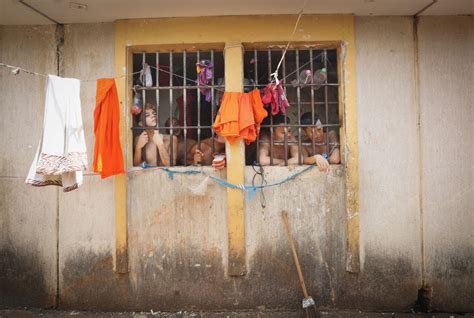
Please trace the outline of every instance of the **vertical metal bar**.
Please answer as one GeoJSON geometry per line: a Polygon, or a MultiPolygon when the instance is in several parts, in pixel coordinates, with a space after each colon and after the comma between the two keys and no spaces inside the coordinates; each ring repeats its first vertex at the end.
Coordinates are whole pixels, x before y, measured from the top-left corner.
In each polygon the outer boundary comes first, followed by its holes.
{"type": "Polygon", "coordinates": [[[159,133],[159,117],[160,119],[159,113],[160,101],[159,103],[160,98],[159,83],[159,67],[160,69],[159,62],[159,52],[156,52],[156,112],[157,110],[156,118],[158,119],[156,123],[157,130],[159,133]]]}
{"type": "MultiPolygon", "coordinates": [[[[270,165],[273,165],[273,116],[270,112],[270,165]]],[[[272,67],[271,50],[269,49],[267,50],[268,58],[268,66],[269,80],[271,79],[272,67]]]]}
{"type": "MultiPolygon", "coordinates": [[[[214,50],[212,50],[210,51],[211,55],[211,62],[213,66],[213,69],[211,83],[211,126],[213,125],[214,121],[214,76],[215,72],[214,57],[214,50]]],[[[212,127],[211,130],[211,134],[212,148],[212,152],[214,155],[215,151],[215,147],[214,134],[212,127]]]]}
{"type": "MultiPolygon", "coordinates": [[[[142,113],[141,118],[142,116],[142,127],[145,128],[146,126],[146,90],[143,89],[142,92],[142,100],[143,104],[142,113]]],[[[144,66],[146,61],[146,54],[144,51],[142,54],[142,70],[144,70],[144,66]]],[[[142,82],[142,87],[145,87],[145,83],[142,82]]],[[[144,73],[142,79],[143,81],[144,79],[144,73]]],[[[145,131],[143,130],[139,132],[142,133],[140,132],[145,131]]]]}
{"type": "MultiPolygon", "coordinates": [[[[284,153],[285,151],[284,160],[285,166],[289,165],[288,164],[288,137],[287,116],[285,116],[284,121],[285,126],[284,131],[284,153]]],[[[286,56],[285,56],[282,63],[282,81],[285,77],[286,73],[286,65],[285,67],[286,61],[286,56]]],[[[286,96],[286,87],[284,87],[284,92],[286,96]]],[[[282,50],[282,57],[284,53],[284,50],[282,50]]]]}
{"type": "MultiPolygon", "coordinates": [[[[311,138],[312,148],[312,155],[315,155],[315,138],[314,140],[315,132],[314,128],[315,118],[314,98],[314,89],[312,85],[310,85],[311,93],[311,104],[312,120],[311,124],[312,134],[313,137],[311,138]]],[[[311,47],[310,52],[310,65],[311,75],[312,77],[314,73],[313,58],[313,50],[311,47]]]]}
{"type": "MultiPolygon", "coordinates": [[[[254,81],[257,88],[258,88],[258,63],[257,50],[258,49],[254,48],[254,81]]],[[[260,141],[260,134],[257,135],[256,154],[256,160],[259,164],[260,163],[259,159],[260,141]]]]}
{"type": "MultiPolygon", "coordinates": [[[[146,90],[142,90],[142,101],[143,105],[142,112],[142,125],[143,129],[139,131],[140,135],[144,130],[145,132],[146,122],[146,90]]],[[[142,149],[142,161],[146,161],[146,144],[142,149]]],[[[146,54],[144,51],[142,54],[142,70],[144,70],[144,65],[146,61],[146,54]]],[[[145,83],[142,82],[142,87],[145,87],[145,83]]],[[[143,81],[145,78],[144,73],[142,79],[143,81]]]]}
{"type": "MultiPolygon", "coordinates": [[[[327,82],[328,84],[327,77],[329,76],[326,76],[325,87],[324,85],[325,105],[325,125],[329,124],[329,119],[328,100],[328,87],[327,82]]],[[[326,151],[329,156],[329,148],[330,150],[329,141],[329,128],[327,125],[323,131],[325,130],[326,134],[325,139],[326,147],[326,151]]],[[[327,49],[324,49],[324,66],[326,69],[326,75],[330,74],[329,73],[327,67],[328,67],[327,62],[327,49]]]]}
{"type": "MultiPolygon", "coordinates": [[[[200,149],[201,144],[201,130],[200,125],[201,127],[200,121],[201,101],[201,94],[200,89],[201,85],[199,82],[199,74],[197,74],[198,80],[197,102],[198,106],[197,121],[197,127],[198,125],[197,131],[198,135],[197,137],[197,141],[198,149],[200,149]]],[[[200,52],[199,50],[195,53],[197,53],[197,63],[200,63],[200,52]]]]}
{"type": "MultiPolygon", "coordinates": [[[[182,142],[184,142],[184,164],[182,165],[186,166],[187,164],[187,88],[186,90],[187,82],[187,53],[184,49],[183,54],[183,107],[183,125],[184,127],[182,131],[183,135],[183,139],[182,142]]],[[[179,155],[179,150],[178,153],[179,155]]]]}
{"type": "MultiPolygon", "coordinates": [[[[169,56],[169,60],[170,78],[170,82],[169,87],[170,85],[169,94],[169,113],[170,119],[172,115],[173,87],[172,89],[173,83],[173,53],[174,52],[170,51],[169,56]]],[[[174,157],[173,149],[174,145],[173,144],[173,123],[171,119],[170,122],[170,149],[169,153],[170,157],[170,166],[173,166],[173,155],[174,157]]]]}
{"type": "MultiPolygon", "coordinates": [[[[298,128],[298,164],[301,165],[302,163],[301,156],[302,158],[301,147],[301,100],[300,91],[300,87],[298,84],[297,89],[297,98],[298,128]]],[[[299,70],[299,49],[295,49],[296,59],[296,70],[299,70]]],[[[299,82],[299,74],[297,71],[298,80],[299,82]]]]}

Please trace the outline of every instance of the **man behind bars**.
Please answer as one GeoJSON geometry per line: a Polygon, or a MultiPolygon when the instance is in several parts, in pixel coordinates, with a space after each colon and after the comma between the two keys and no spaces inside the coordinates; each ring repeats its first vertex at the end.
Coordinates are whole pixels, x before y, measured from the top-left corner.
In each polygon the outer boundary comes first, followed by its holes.
{"type": "MultiPolygon", "coordinates": [[[[259,149],[259,163],[263,166],[271,164],[270,156],[273,156],[273,165],[285,165],[285,147],[284,143],[285,137],[285,115],[278,114],[273,116],[273,152],[272,154],[270,144],[271,140],[270,135],[270,128],[262,129],[262,135],[260,139],[261,143],[259,149]]],[[[292,127],[287,127],[287,151],[286,155],[288,159],[288,164],[291,165],[298,164],[298,146],[290,128],[292,127]]],[[[265,119],[265,124],[269,124],[269,120],[265,119]]],[[[289,123],[289,118],[287,118],[287,123],[289,123]]]]}
{"type": "MultiPolygon", "coordinates": [[[[171,136],[162,134],[157,130],[153,129],[155,128],[158,120],[156,109],[156,106],[148,102],[145,107],[145,127],[150,127],[150,128],[142,131],[135,139],[135,143],[133,159],[133,164],[136,166],[144,162],[152,166],[170,166],[170,150],[171,136]]],[[[178,138],[173,135],[173,159],[172,164],[176,165],[176,160],[178,148],[178,138]]],[[[139,126],[144,126],[140,116],[139,126]]]]}
{"type": "Polygon", "coordinates": [[[302,148],[303,163],[308,164],[316,164],[320,171],[328,171],[329,167],[329,164],[336,164],[340,163],[340,155],[338,139],[335,131],[329,131],[328,135],[324,130],[323,126],[318,116],[315,113],[313,121],[312,112],[306,112],[301,117],[300,121],[302,125],[312,125],[302,129],[306,138],[302,141],[305,143],[311,143],[311,145],[304,145],[302,148]],[[315,145],[313,152],[313,141],[315,145]]]}

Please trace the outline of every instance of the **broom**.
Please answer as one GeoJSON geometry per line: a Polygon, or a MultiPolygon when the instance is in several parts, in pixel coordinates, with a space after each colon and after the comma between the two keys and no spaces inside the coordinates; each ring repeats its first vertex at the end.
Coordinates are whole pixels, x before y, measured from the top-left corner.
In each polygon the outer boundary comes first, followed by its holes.
{"type": "Polygon", "coordinates": [[[307,290],[301,269],[294,242],[291,233],[288,218],[288,214],[286,211],[282,211],[282,216],[284,223],[285,228],[292,251],[293,256],[298,275],[300,284],[304,295],[304,298],[302,302],[302,306],[305,310],[307,317],[319,317],[319,314],[316,308],[315,303],[312,297],[308,294],[307,290]]]}

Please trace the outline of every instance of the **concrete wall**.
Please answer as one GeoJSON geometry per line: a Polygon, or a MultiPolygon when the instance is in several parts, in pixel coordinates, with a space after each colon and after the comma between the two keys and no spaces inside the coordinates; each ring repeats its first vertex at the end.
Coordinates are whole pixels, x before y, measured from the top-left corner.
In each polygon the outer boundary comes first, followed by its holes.
{"type": "Polygon", "coordinates": [[[474,62],[473,58],[474,46],[474,17],[425,17],[420,20],[418,28],[419,32],[420,92],[422,147],[422,173],[423,199],[422,212],[424,221],[425,277],[426,284],[433,289],[433,308],[444,310],[473,310],[472,295],[473,278],[472,274],[473,252],[474,198],[473,175],[474,144],[473,139],[474,62]]]}
{"type": "MultiPolygon", "coordinates": [[[[55,305],[56,285],[59,289],[59,308],[118,310],[240,309],[266,308],[297,309],[302,298],[279,211],[288,209],[308,287],[320,307],[328,308],[357,308],[367,310],[409,310],[414,304],[423,281],[433,288],[432,306],[439,310],[473,311],[468,297],[471,284],[472,238],[472,163],[472,57],[472,18],[422,18],[419,25],[420,107],[416,100],[415,49],[413,19],[404,17],[357,17],[355,21],[357,56],[361,241],[361,274],[350,274],[344,271],[345,235],[345,192],[343,167],[334,167],[328,176],[313,170],[287,185],[266,190],[267,208],[261,209],[258,192],[246,209],[247,264],[249,273],[244,279],[231,279],[225,275],[227,260],[226,198],[224,187],[210,183],[205,197],[193,196],[189,189],[203,180],[200,175],[177,175],[172,182],[163,171],[152,170],[129,174],[129,235],[130,275],[121,275],[114,273],[114,208],[113,181],[87,174],[81,190],[66,194],[51,188],[33,188],[23,185],[41,130],[45,80],[24,74],[15,77],[1,69],[0,142],[0,307],[23,306],[49,307],[55,305]],[[446,146],[449,153],[456,153],[459,159],[443,166],[443,159],[436,155],[446,146]],[[418,106],[421,110],[421,148],[418,127],[418,106]],[[439,130],[439,121],[447,123],[448,133],[439,130]],[[465,65],[454,65],[453,61],[466,60],[465,65]],[[435,65],[443,65],[443,78],[435,65]],[[447,81],[449,94],[442,87],[447,81]],[[466,151],[457,151],[457,144],[466,151]]],[[[114,75],[114,24],[66,25],[62,69],[65,76],[89,79],[114,75]]],[[[55,27],[0,27],[0,61],[45,73],[57,72],[55,27]]],[[[90,162],[93,148],[92,117],[95,100],[95,82],[83,82],[81,92],[82,110],[90,162]]],[[[268,181],[277,180],[287,173],[285,167],[266,168],[268,181]]],[[[252,169],[246,169],[247,181],[253,176],[252,169]]]]}
{"type": "MultiPolygon", "coordinates": [[[[0,88],[1,92],[0,107],[0,271],[0,307],[26,305],[48,307],[54,305],[57,281],[56,269],[57,251],[57,189],[51,188],[34,189],[25,185],[24,181],[37,147],[42,129],[42,116],[44,105],[46,78],[25,74],[14,76],[4,68],[0,72],[0,88]]],[[[0,59],[3,63],[22,66],[27,69],[39,72],[56,74],[57,66],[56,50],[50,49],[56,47],[55,28],[50,26],[32,27],[17,26],[13,27],[0,26],[0,59]]]]}
{"type": "MultiPolygon", "coordinates": [[[[417,135],[417,110],[414,104],[414,48],[412,19],[408,17],[375,18],[369,17],[357,17],[356,24],[357,69],[359,138],[360,209],[361,225],[361,252],[364,286],[369,287],[378,284],[378,294],[374,295],[378,303],[384,303],[388,308],[394,305],[409,308],[417,299],[417,291],[421,284],[421,243],[419,209],[419,155],[417,135]]],[[[370,289],[363,288],[363,292],[370,293],[370,289]]]]}

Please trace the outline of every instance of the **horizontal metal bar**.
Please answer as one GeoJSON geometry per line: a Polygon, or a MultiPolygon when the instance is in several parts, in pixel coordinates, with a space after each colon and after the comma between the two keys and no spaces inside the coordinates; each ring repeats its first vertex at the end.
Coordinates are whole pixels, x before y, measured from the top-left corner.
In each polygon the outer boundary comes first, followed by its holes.
{"type": "MultiPolygon", "coordinates": [[[[274,139],[273,144],[276,145],[281,145],[283,146],[285,142],[283,141],[275,141],[274,139]]],[[[298,145],[298,140],[294,141],[287,140],[287,144],[293,144],[298,145]]],[[[312,146],[312,142],[303,142],[302,140],[301,145],[308,146],[312,146]]],[[[326,143],[315,143],[315,146],[326,146],[326,143]]],[[[268,141],[262,140],[260,138],[259,142],[260,144],[264,143],[268,143],[268,141]]],[[[338,143],[329,143],[329,145],[334,145],[332,146],[339,145],[339,143],[338,143]]]]}
{"type": "MultiPolygon", "coordinates": [[[[337,83],[324,83],[322,84],[305,84],[304,87],[299,87],[302,88],[317,86],[323,87],[326,86],[331,86],[336,87],[340,85],[337,83]]],[[[258,85],[244,85],[244,87],[265,87],[269,84],[260,84],[258,85]]],[[[294,86],[291,84],[282,84],[283,87],[293,87],[295,88],[299,86],[294,86]]],[[[283,78],[282,80],[279,81],[283,81],[283,78]]]]}
{"type": "Polygon", "coordinates": [[[189,85],[191,86],[185,85],[187,86],[162,86],[156,87],[158,86],[145,87],[137,86],[136,85],[135,90],[160,90],[179,89],[185,89],[183,88],[189,89],[208,88],[215,88],[213,89],[220,88],[225,88],[225,86],[223,85],[189,85]]]}
{"type": "MultiPolygon", "coordinates": [[[[133,130],[146,130],[150,129],[159,130],[167,130],[171,128],[169,127],[163,127],[165,126],[157,127],[146,127],[137,126],[130,128],[133,130]]],[[[210,129],[213,127],[211,126],[185,126],[187,127],[181,126],[173,126],[173,128],[174,130],[179,129],[200,129],[198,128],[205,129],[210,129]]]]}
{"type": "MultiPolygon", "coordinates": [[[[309,127],[313,127],[316,125],[306,124],[286,124],[286,125],[282,123],[283,124],[267,125],[261,125],[262,128],[269,128],[284,127],[289,127],[302,128],[309,127]]],[[[340,127],[340,124],[322,124],[322,127],[340,127]]]]}

